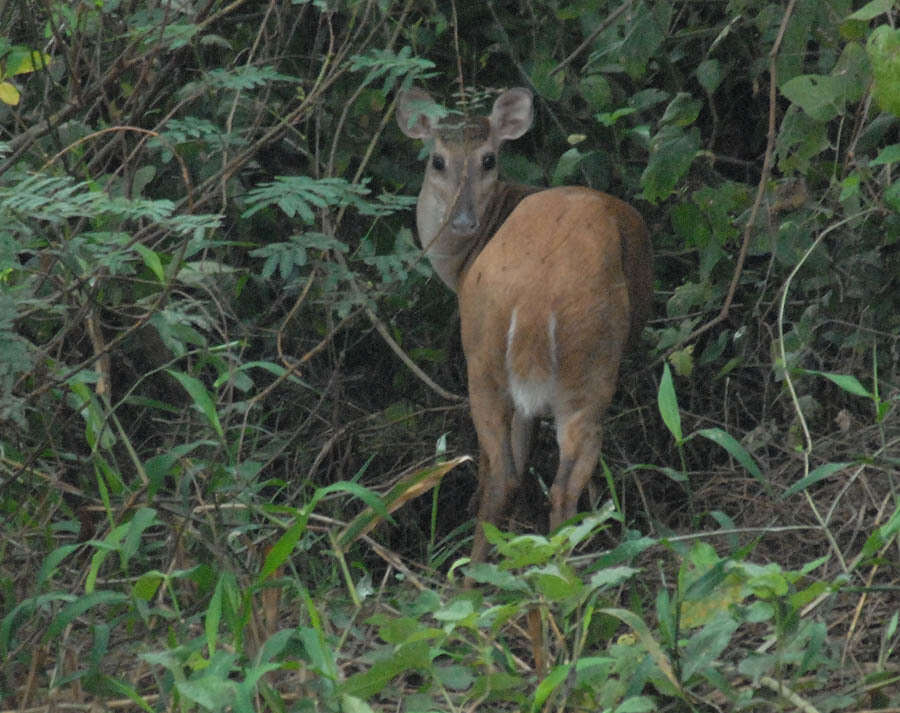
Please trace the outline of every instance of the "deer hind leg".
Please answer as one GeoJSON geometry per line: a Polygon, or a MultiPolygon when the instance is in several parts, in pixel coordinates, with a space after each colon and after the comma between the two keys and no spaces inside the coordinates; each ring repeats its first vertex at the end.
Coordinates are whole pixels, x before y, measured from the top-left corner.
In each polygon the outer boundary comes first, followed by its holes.
{"type": "Polygon", "coordinates": [[[516,408],[511,423],[511,434],[513,455],[517,477],[521,481],[527,465],[534,429],[534,418],[523,414],[520,410],[516,408]]]}
{"type": "Polygon", "coordinates": [[[517,432],[512,405],[502,395],[485,388],[472,388],[473,383],[470,378],[470,406],[480,445],[479,480],[479,503],[471,557],[473,561],[484,561],[487,554],[488,544],[485,538],[482,523],[488,522],[497,526],[506,513],[513,494],[518,488],[521,477],[518,460],[518,450],[527,446],[527,438],[517,432]]]}
{"type": "Polygon", "coordinates": [[[557,437],[560,454],[559,468],[550,491],[551,503],[550,528],[553,530],[576,514],[579,497],[591,479],[599,459],[601,446],[601,429],[599,421],[600,415],[596,408],[584,408],[557,421],[557,437]]]}

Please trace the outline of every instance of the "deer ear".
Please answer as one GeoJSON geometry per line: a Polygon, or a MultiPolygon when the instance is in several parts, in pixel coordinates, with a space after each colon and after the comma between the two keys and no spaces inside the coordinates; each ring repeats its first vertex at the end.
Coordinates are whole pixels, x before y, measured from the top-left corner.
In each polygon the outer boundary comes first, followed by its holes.
{"type": "Polygon", "coordinates": [[[397,109],[397,122],[402,132],[411,138],[424,139],[431,137],[434,133],[435,123],[431,113],[427,113],[428,108],[436,104],[428,93],[418,89],[413,89],[401,93],[398,98],[397,109]]]}
{"type": "Polygon", "coordinates": [[[489,119],[492,130],[499,140],[509,140],[518,138],[528,131],[532,124],[533,118],[533,96],[530,90],[523,88],[515,88],[508,90],[498,97],[494,104],[489,119]]]}

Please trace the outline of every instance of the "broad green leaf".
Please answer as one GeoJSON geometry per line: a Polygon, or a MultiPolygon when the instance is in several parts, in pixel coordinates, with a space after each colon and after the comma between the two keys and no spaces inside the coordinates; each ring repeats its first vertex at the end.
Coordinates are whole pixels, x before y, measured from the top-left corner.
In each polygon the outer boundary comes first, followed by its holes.
{"type": "Polygon", "coordinates": [[[556,101],[561,97],[564,86],[565,72],[558,72],[554,75],[550,74],[558,62],[551,56],[543,56],[535,60],[529,73],[532,84],[539,95],[551,101],[556,101]]]}
{"type": "Polygon", "coordinates": [[[693,345],[689,345],[682,349],[672,352],[669,357],[669,361],[672,365],[679,376],[684,377],[690,377],[694,368],[693,351],[693,345]]]}
{"type": "Polygon", "coordinates": [[[660,122],[663,123],[672,123],[676,125],[684,127],[693,123],[698,116],[703,103],[687,92],[679,92],[668,105],[660,122]]]}
{"type": "Polygon", "coordinates": [[[166,581],[166,576],[157,571],[144,572],[135,582],[131,589],[132,595],[143,602],[150,602],[159,590],[160,585],[166,581]]]}
{"type": "Polygon", "coordinates": [[[648,164],[641,177],[644,198],[653,203],[669,196],[691,165],[700,146],[700,134],[695,126],[686,132],[679,126],[670,124],[663,127],[651,140],[651,152],[648,164]]]}
{"type": "Polygon", "coordinates": [[[603,112],[596,114],[594,118],[603,125],[609,127],[614,125],[620,118],[636,113],[638,111],[633,107],[623,107],[610,112],[603,112]]]}
{"type": "Polygon", "coordinates": [[[630,610],[618,608],[600,608],[596,612],[618,619],[631,628],[638,637],[640,641],[655,663],[660,671],[678,691],[683,690],[668,657],[654,636],[646,622],[639,616],[630,610]]]}
{"type": "Polygon", "coordinates": [[[866,49],[872,68],[874,80],[873,95],[881,108],[892,113],[896,116],[900,116],[900,29],[895,29],[886,24],[878,27],[871,34],[866,45],[866,49]]]}
{"type": "Polygon", "coordinates": [[[637,695],[628,697],[619,705],[613,711],[613,713],[649,713],[653,711],[658,711],[659,707],[656,701],[650,696],[637,695]]]}
{"type": "Polygon", "coordinates": [[[672,378],[668,363],[664,363],[663,373],[658,392],[658,406],[663,421],[679,445],[684,441],[681,425],[679,408],[672,378]]]}
{"type": "Polygon", "coordinates": [[[592,74],[582,78],[579,83],[579,91],[581,95],[593,110],[600,110],[609,106],[613,98],[613,92],[608,80],[601,74],[592,74]]]}
{"type": "Polygon", "coordinates": [[[531,709],[532,713],[536,713],[541,710],[544,703],[554,690],[562,684],[567,678],[571,668],[571,663],[567,664],[560,664],[554,667],[535,689],[534,697],[531,709]]]}
{"type": "Polygon", "coordinates": [[[355,696],[345,694],[341,696],[341,709],[342,713],[374,713],[373,709],[363,700],[355,696]]]}
{"type": "Polygon", "coordinates": [[[589,586],[593,589],[615,587],[640,573],[640,569],[627,566],[613,566],[611,567],[606,567],[595,572],[591,577],[589,581],[589,586]]]}
{"type": "Polygon", "coordinates": [[[713,58],[705,60],[698,66],[695,73],[700,84],[707,93],[712,94],[719,85],[722,79],[722,75],[721,66],[719,60],[713,58]]]}
{"type": "Polygon", "coordinates": [[[563,601],[575,595],[583,589],[583,585],[580,579],[572,572],[555,564],[549,564],[541,569],[533,579],[536,588],[547,601],[558,602],[563,601]]]}
{"type": "Polygon", "coordinates": [[[864,48],[859,42],[849,42],[844,48],[837,62],[831,72],[831,76],[835,77],[841,83],[842,98],[844,102],[850,103],[859,101],[868,89],[871,78],[870,64],[864,48]]]}
{"type": "Polygon", "coordinates": [[[434,612],[433,616],[437,621],[454,622],[459,622],[471,616],[474,612],[473,602],[468,599],[455,599],[447,605],[434,612]]]}
{"type": "Polygon", "coordinates": [[[849,20],[868,21],[879,15],[889,12],[894,4],[894,0],[872,0],[858,10],[854,12],[845,19],[849,20]]]}
{"type": "Polygon", "coordinates": [[[307,604],[307,610],[313,613],[312,622],[316,627],[303,626],[298,629],[297,634],[303,645],[304,650],[309,660],[310,669],[315,673],[333,681],[339,676],[334,652],[328,645],[314,606],[308,594],[304,593],[307,604]]]}
{"type": "Polygon", "coordinates": [[[474,668],[468,665],[456,664],[443,665],[435,666],[433,670],[435,677],[442,685],[451,690],[462,691],[469,689],[475,680],[474,668]]]}
{"type": "Polygon", "coordinates": [[[883,148],[876,157],[868,164],[871,166],[883,165],[898,162],[900,162],[900,143],[896,143],[883,148]]]}
{"type": "Polygon", "coordinates": [[[807,74],[795,77],[784,83],[780,88],[785,97],[802,108],[809,116],[818,121],[829,121],[843,111],[844,99],[844,89],[840,79],[832,76],[807,74]]]}
{"type": "Polygon", "coordinates": [[[134,247],[141,256],[145,264],[162,284],[165,282],[165,275],[159,255],[151,249],[137,242],[134,247]]]}
{"type": "MultiPolygon", "coordinates": [[[[900,180],[896,180],[884,191],[884,199],[886,203],[892,207],[895,211],[900,212],[900,180]]],[[[891,242],[896,242],[896,238],[891,242]]]]}
{"type": "Polygon", "coordinates": [[[577,170],[579,165],[590,153],[583,153],[574,147],[564,152],[560,157],[558,161],[551,180],[551,184],[555,186],[564,184],[577,170]]]}
{"type": "Polygon", "coordinates": [[[4,58],[5,66],[4,76],[7,77],[33,72],[47,67],[52,59],[50,55],[23,47],[16,47],[4,58]]]}
{"type": "Polygon", "coordinates": [[[11,106],[17,106],[20,100],[20,94],[17,88],[9,82],[5,81],[0,81],[0,101],[11,106]]]}
{"type": "Polygon", "coordinates": [[[861,177],[857,172],[853,172],[844,179],[841,183],[841,192],[839,197],[839,201],[843,202],[860,194],[861,177]]]}
{"type": "Polygon", "coordinates": [[[681,675],[684,680],[689,680],[696,674],[701,674],[707,667],[714,668],[719,657],[731,641],[732,636],[737,629],[741,622],[735,618],[729,616],[726,609],[715,615],[698,631],[691,636],[684,646],[683,651],[681,675]]]}

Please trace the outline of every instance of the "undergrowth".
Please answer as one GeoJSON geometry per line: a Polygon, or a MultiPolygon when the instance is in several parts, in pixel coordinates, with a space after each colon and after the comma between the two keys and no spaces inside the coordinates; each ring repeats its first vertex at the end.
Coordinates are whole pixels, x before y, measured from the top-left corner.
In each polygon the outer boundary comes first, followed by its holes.
{"type": "Polygon", "coordinates": [[[26,1],[0,4],[0,604],[0,709],[28,711],[54,706],[146,710],[407,711],[847,711],[900,709],[896,667],[900,355],[900,209],[897,3],[806,0],[772,3],[623,2],[435,3],[384,0],[200,3],[112,0],[84,3],[26,1]],[[475,466],[454,300],[433,277],[409,229],[421,167],[392,119],[397,93],[416,84],[451,105],[477,112],[501,87],[528,85],[536,96],[536,127],[504,150],[502,171],[511,179],[540,185],[583,184],[624,197],[644,214],[655,242],[656,314],[627,364],[607,423],[597,491],[574,522],[547,534],[543,475],[554,471],[551,427],[539,430],[528,493],[505,531],[490,529],[491,563],[468,564],[475,466]]]}

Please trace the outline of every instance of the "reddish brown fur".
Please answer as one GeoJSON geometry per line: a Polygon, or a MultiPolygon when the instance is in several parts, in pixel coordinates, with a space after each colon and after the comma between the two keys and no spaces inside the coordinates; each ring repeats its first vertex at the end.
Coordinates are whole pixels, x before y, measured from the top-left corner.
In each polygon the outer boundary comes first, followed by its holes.
{"type": "MultiPolygon", "coordinates": [[[[614,197],[585,188],[565,187],[536,193],[522,201],[481,252],[462,279],[459,294],[463,345],[467,360],[471,409],[482,451],[479,520],[497,522],[523,474],[508,439],[514,411],[510,395],[510,377],[537,382],[555,381],[553,404],[548,408],[558,423],[571,424],[560,433],[560,467],[552,491],[551,527],[557,526],[575,514],[578,498],[596,466],[600,443],[600,421],[615,391],[620,360],[627,344],[638,336],[649,310],[651,292],[650,243],[644,222],[633,208],[614,197]],[[547,326],[553,314],[557,323],[555,346],[551,342],[547,326]],[[514,309],[517,315],[515,335],[509,346],[507,340],[514,309]]],[[[484,559],[486,543],[478,527],[472,559],[484,559]]]]}
{"type": "MultiPolygon", "coordinates": [[[[561,460],[551,491],[551,528],[575,515],[579,497],[596,467],[600,451],[601,421],[615,391],[620,360],[627,345],[636,343],[650,310],[652,297],[651,246],[646,226],[637,211],[617,198],[582,187],[561,187],[537,192],[497,181],[496,155],[502,142],[520,137],[533,121],[531,92],[516,88],[499,96],[486,122],[489,132],[480,143],[465,129],[449,132],[416,108],[431,99],[416,89],[401,99],[397,109],[399,126],[412,138],[434,139],[437,164],[430,160],[416,212],[421,242],[441,279],[458,292],[463,346],[466,355],[471,409],[480,444],[478,524],[475,533],[471,559],[483,561],[488,550],[481,522],[499,523],[525,471],[532,420],[541,414],[554,417],[561,460]]],[[[470,124],[483,131],[484,118],[470,124]]]]}

